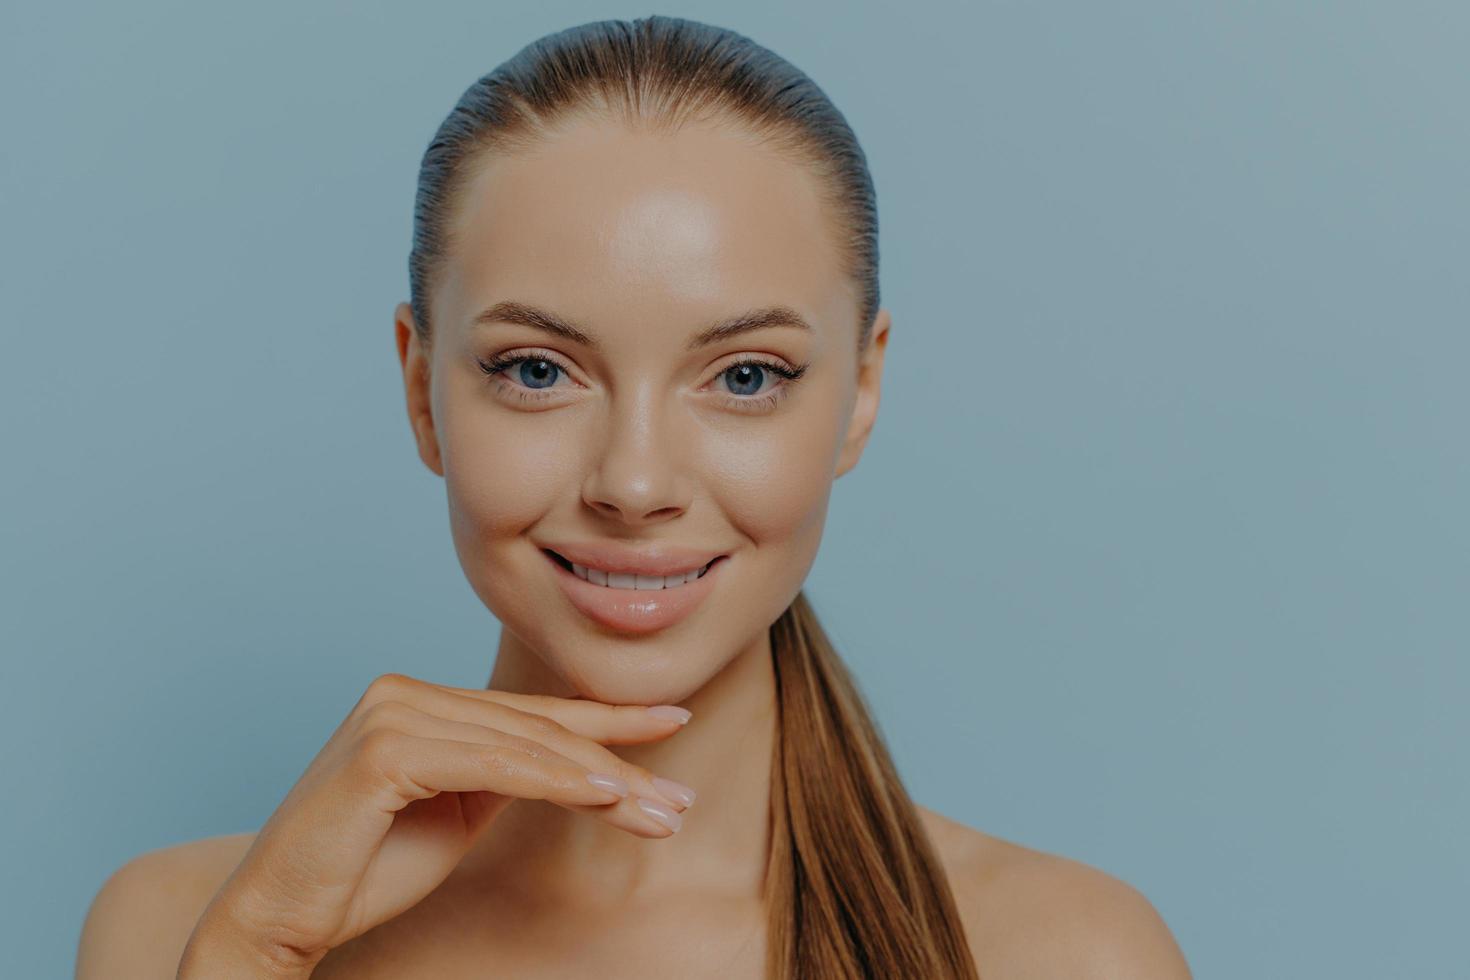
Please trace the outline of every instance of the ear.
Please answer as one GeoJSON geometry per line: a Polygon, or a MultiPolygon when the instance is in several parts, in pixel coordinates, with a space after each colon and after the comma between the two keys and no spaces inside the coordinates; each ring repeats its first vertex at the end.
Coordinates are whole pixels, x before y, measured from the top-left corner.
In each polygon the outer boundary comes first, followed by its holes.
{"type": "Polygon", "coordinates": [[[867,346],[859,357],[857,390],[852,414],[839,458],[835,477],[840,477],[855,466],[865,447],[876,418],[879,402],[881,377],[891,321],[888,309],[880,308],[875,318],[867,346]]]}
{"type": "Polygon", "coordinates": [[[417,444],[420,458],[434,473],[442,477],[444,473],[432,412],[430,385],[430,351],[421,341],[418,332],[415,328],[411,305],[403,301],[395,308],[395,328],[397,349],[404,377],[408,416],[417,444]]]}

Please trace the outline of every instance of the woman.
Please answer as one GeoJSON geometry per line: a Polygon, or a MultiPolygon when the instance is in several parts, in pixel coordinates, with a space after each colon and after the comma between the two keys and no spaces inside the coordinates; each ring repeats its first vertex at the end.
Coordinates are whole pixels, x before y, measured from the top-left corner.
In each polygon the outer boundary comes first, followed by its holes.
{"type": "Polygon", "coordinates": [[[398,306],[395,329],[418,456],[445,481],[455,548],[472,587],[504,627],[487,690],[457,689],[396,673],[375,680],[259,833],[215,838],[144,854],[114,874],[92,905],[79,953],[79,977],[483,977],[1122,977],[1175,980],[1189,974],[1170,932],[1137,890],[1088,866],[997,839],[918,807],[910,801],[857,691],[800,590],[818,548],[832,481],[856,465],[874,422],[891,317],[878,304],[875,201],[863,154],[841,115],[803,73],[741,35],[670,17],[589,24],[539,40],[467,90],[422,159],[410,269],[411,302],[398,306]]]}

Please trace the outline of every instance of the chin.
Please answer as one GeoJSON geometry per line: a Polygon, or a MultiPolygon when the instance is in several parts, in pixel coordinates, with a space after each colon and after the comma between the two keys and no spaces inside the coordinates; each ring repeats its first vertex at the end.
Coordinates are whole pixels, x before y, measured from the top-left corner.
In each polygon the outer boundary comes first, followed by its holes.
{"type": "Polygon", "coordinates": [[[582,637],[570,642],[563,640],[541,648],[541,657],[547,668],[562,679],[575,696],[606,703],[647,705],[680,703],[702,688],[739,653],[739,648],[730,649],[712,638],[705,639],[697,650],[684,643],[669,643],[650,638],[631,641],[625,638],[582,637]]]}

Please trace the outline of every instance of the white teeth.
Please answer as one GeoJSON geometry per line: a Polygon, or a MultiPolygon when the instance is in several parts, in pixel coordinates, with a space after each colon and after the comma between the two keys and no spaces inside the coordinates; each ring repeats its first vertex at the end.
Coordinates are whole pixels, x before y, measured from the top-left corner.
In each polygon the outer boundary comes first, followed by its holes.
{"type": "Polygon", "coordinates": [[[670,576],[652,576],[605,572],[572,562],[572,569],[578,577],[591,583],[613,588],[639,590],[656,590],[676,587],[692,581],[701,576],[705,570],[703,566],[682,574],[670,576]]]}

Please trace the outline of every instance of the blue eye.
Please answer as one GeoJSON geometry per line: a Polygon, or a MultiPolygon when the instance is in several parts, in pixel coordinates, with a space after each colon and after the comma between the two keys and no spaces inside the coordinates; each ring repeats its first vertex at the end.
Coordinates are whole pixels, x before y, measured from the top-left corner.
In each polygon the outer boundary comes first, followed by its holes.
{"type": "MultiPolygon", "coordinates": [[[[754,357],[747,357],[727,367],[718,377],[727,380],[727,395],[723,400],[730,409],[746,412],[761,412],[770,410],[804,374],[809,365],[803,364],[794,368],[778,361],[754,357]],[[761,391],[768,375],[781,379],[778,383],[761,391]]],[[[522,402],[543,400],[554,389],[559,375],[566,375],[570,382],[570,371],[551,355],[541,351],[499,355],[488,360],[478,358],[477,363],[487,380],[496,382],[501,392],[522,402]]]]}
{"type": "Polygon", "coordinates": [[[516,380],[503,383],[503,387],[511,389],[522,400],[532,399],[555,387],[558,375],[569,375],[568,371],[560,362],[545,354],[537,353],[502,355],[487,360],[478,358],[477,363],[487,379],[493,381],[501,379],[501,375],[512,375],[516,380]]]}
{"type": "Polygon", "coordinates": [[[534,389],[552,386],[555,380],[556,373],[560,370],[558,366],[545,359],[526,359],[520,361],[519,380],[528,387],[534,389]]]}
{"type": "Polygon", "coordinates": [[[720,377],[726,379],[731,396],[726,399],[727,406],[737,410],[751,413],[767,411],[775,407],[776,403],[785,396],[806,371],[809,364],[804,364],[793,368],[777,361],[760,358],[748,357],[728,366],[720,377]],[[762,384],[768,373],[781,379],[775,386],[760,394],[762,384]]]}
{"type": "Polygon", "coordinates": [[[722,375],[729,381],[730,388],[733,394],[754,395],[759,391],[765,376],[765,368],[760,364],[752,362],[742,362],[727,369],[722,375]]]}

